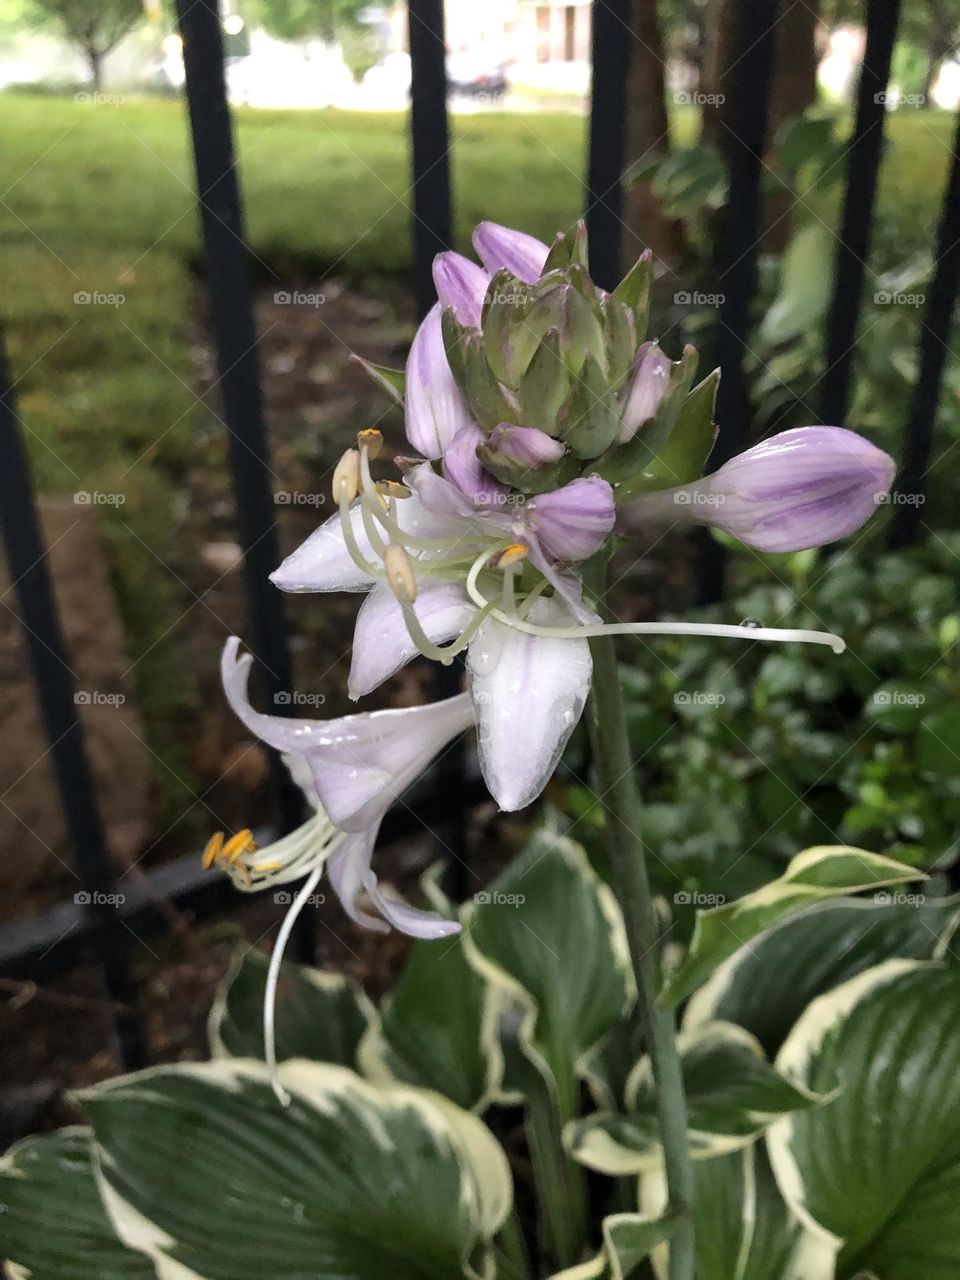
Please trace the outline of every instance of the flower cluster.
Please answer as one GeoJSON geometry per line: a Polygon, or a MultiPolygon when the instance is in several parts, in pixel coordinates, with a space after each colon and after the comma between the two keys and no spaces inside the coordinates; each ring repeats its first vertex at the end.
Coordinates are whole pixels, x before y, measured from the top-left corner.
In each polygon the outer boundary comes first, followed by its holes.
{"type": "Polygon", "coordinates": [[[591,681],[590,638],[601,634],[689,633],[825,643],[842,650],[842,640],[828,633],[685,623],[603,623],[584,588],[583,565],[620,537],[655,521],[708,521],[763,552],[806,549],[848,535],[866,521],[893,480],[893,461],[869,442],[842,428],[817,426],[785,432],[748,450],[701,480],[714,435],[712,416],[716,372],[695,386],[696,354],[690,347],[674,362],[646,334],[653,261],[646,253],[612,294],[596,288],[588,275],[583,227],[547,246],[528,235],[486,222],[473,234],[480,265],[456,253],[439,254],[433,266],[438,302],[418,328],[404,373],[371,369],[383,386],[402,386],[407,440],[417,456],[397,458],[398,476],[374,476],[384,441],[377,430],[362,430],[335,470],[332,487],[339,510],[271,575],[277,587],[289,592],[365,592],[354,636],[348,695],[355,700],[370,693],[419,653],[448,664],[465,651],[467,693],[432,706],[359,714],[328,722],[267,717],[252,710],[246,695],[247,658],[238,658],[235,639],[224,652],[224,683],[231,705],[252,732],[284,753],[313,806],[313,817],[299,830],[257,854],[248,837],[212,847],[210,857],[246,889],[311,875],[310,889],[324,866],[351,917],[366,925],[437,937],[457,925],[383,894],[369,864],[378,826],[389,805],[451,740],[475,722],[484,779],[501,808],[514,811],[531,803],[545,786],[584,707],[591,681]],[[362,893],[381,918],[362,910],[362,893]]]}

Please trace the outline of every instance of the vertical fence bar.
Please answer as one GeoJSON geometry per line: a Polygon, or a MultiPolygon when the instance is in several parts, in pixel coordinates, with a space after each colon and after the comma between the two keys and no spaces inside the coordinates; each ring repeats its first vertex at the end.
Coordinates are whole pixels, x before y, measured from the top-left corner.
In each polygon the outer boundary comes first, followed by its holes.
{"type": "Polygon", "coordinates": [[[842,424],[848,411],[853,361],[882,152],[886,111],[885,96],[900,13],[900,0],[866,0],[867,29],[863,63],[859,77],[854,132],[847,165],[844,201],[836,258],[832,298],[827,323],[826,366],[822,392],[823,422],[842,424]]]}
{"type": "MultiPolygon", "coordinates": [[[[411,147],[413,182],[413,275],[418,314],[421,319],[437,301],[431,266],[436,254],[452,247],[452,207],[445,32],[443,0],[408,0],[408,38],[411,61],[411,147]]],[[[443,824],[443,841],[450,858],[445,879],[445,889],[454,900],[463,900],[471,889],[466,846],[466,816],[461,798],[465,797],[465,744],[461,738],[446,751],[436,765],[436,790],[446,798],[444,809],[454,816],[443,824]]],[[[453,696],[461,690],[463,666],[461,660],[448,667],[436,666],[433,684],[438,699],[453,696]]]]}
{"type": "MultiPolygon", "coordinates": [[[[754,295],[760,235],[760,189],[775,49],[775,31],[778,9],[777,0],[744,0],[740,13],[732,89],[732,136],[728,138],[729,194],[720,236],[720,259],[716,291],[722,294],[716,338],[716,359],[722,370],[716,405],[718,437],[708,465],[713,471],[737,452],[746,415],[747,396],[743,363],[751,321],[750,309],[754,295]]],[[[700,540],[699,572],[700,598],[706,604],[722,599],[726,559],[724,547],[707,535],[700,540]]]]}
{"type": "Polygon", "coordinates": [[[16,593],[59,795],[72,845],[78,874],[87,898],[87,909],[97,921],[105,947],[102,966],[107,994],[115,1005],[114,1020],[122,1064],[127,1070],[145,1066],[147,1057],[142,1027],[136,1009],[128,969],[129,941],[110,901],[115,891],[115,876],[106,853],[106,840],[83,735],[74,704],[74,683],[46,559],[46,549],[37,513],[30,466],[23,440],[3,337],[0,332],[0,519],[11,581],[16,593]]]}
{"type": "Polygon", "coordinates": [[[622,173],[624,163],[626,128],[626,85],[631,34],[630,19],[630,0],[595,0],[592,7],[591,60],[592,66],[586,213],[591,275],[601,287],[612,291],[621,276],[622,209],[623,205],[622,173]]]}
{"type": "Polygon", "coordinates": [[[952,148],[950,171],[944,191],[937,241],[934,275],[922,323],[919,351],[919,372],[906,425],[902,464],[895,492],[895,508],[890,530],[890,545],[895,548],[903,547],[917,540],[921,525],[920,506],[924,496],[938,403],[960,278],[960,114],[958,110],[952,148]],[[909,500],[896,502],[898,496],[909,500]]]}
{"type": "Polygon", "coordinates": [[[452,210],[449,154],[450,146],[447,104],[447,80],[443,0],[408,0],[408,36],[412,73],[411,96],[411,129],[413,180],[414,281],[419,315],[423,316],[436,300],[431,268],[434,255],[450,247],[452,235],[452,210]]]}
{"type": "MultiPolygon", "coordinates": [[[[289,713],[292,679],[285,608],[282,595],[268,580],[279,561],[270,453],[264,424],[248,253],[225,80],[223,36],[217,0],[177,0],[177,13],[184,54],[187,97],[203,236],[205,271],[217,353],[218,383],[223,402],[251,628],[262,685],[273,714],[289,713]]],[[[270,762],[282,829],[289,830],[302,820],[302,798],[274,754],[270,762]]],[[[311,913],[303,913],[298,924],[297,951],[306,960],[311,950],[311,913]]]]}

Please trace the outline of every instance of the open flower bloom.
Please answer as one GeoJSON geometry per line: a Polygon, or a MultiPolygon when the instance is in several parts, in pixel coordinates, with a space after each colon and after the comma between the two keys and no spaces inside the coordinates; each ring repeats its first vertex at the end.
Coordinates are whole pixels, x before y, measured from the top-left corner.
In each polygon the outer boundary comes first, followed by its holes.
{"type": "Polygon", "coordinates": [[[221,666],[223,686],[230,706],[248,729],[264,742],[281,752],[313,811],[307,821],[290,834],[257,851],[248,839],[242,848],[220,845],[217,836],[208,848],[208,860],[223,865],[241,889],[250,891],[277,886],[326,869],[349,917],[370,928],[386,930],[385,920],[413,936],[440,937],[456,931],[459,926],[432,913],[419,911],[383,893],[370,864],[378,829],[385,813],[448,743],[473,723],[470,701],[466,694],[425,706],[352,715],[328,721],[282,717],[256,712],[246,694],[252,656],[238,654],[240,640],[233,636],[225,646],[221,666]],[[384,919],[377,920],[360,910],[358,898],[364,890],[384,919]]]}

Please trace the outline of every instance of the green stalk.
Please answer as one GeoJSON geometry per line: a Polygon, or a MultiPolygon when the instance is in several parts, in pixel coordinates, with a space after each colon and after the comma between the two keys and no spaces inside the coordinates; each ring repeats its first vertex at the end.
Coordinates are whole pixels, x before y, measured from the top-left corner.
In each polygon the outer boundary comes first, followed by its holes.
{"type": "Polygon", "coordinates": [[[525,1090],[527,1109],[527,1134],[541,1218],[541,1230],[545,1251],[553,1257],[561,1269],[579,1262],[586,1237],[586,1191],[584,1171],[570,1159],[562,1144],[562,1127],[564,1119],[547,1083],[531,1063],[525,1090]]]}
{"type": "Polygon", "coordinates": [[[612,851],[613,887],[623,912],[638,995],[638,1012],[656,1083],[658,1118],[669,1198],[668,1211],[681,1219],[669,1245],[669,1280],[694,1280],[693,1170],[688,1151],[687,1109],[672,1012],[657,1007],[659,931],[642,841],[639,835],[641,806],[629,744],[613,637],[599,636],[589,641],[593,659],[593,675],[590,702],[590,732],[612,851]]]}
{"type": "Polygon", "coordinates": [[[497,1275],[503,1280],[530,1280],[530,1264],[525,1241],[515,1208],[514,1207],[495,1240],[495,1246],[497,1257],[497,1275]]]}

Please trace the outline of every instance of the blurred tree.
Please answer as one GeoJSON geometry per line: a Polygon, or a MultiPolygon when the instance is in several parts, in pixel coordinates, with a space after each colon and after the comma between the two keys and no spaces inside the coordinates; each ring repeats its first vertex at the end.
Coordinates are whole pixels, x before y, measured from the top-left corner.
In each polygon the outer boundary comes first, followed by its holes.
{"type": "Polygon", "coordinates": [[[267,33],[275,38],[296,43],[318,38],[330,43],[334,42],[344,28],[356,28],[358,14],[367,4],[367,0],[254,0],[248,9],[267,33]]]}
{"type": "MultiPolygon", "coordinates": [[[[960,53],[960,0],[904,0],[901,12],[899,40],[924,51],[926,63],[919,91],[924,96],[921,105],[930,106],[932,89],[944,63],[960,53]]],[[[829,25],[835,26],[845,22],[862,23],[862,5],[852,0],[823,0],[823,18],[829,25]]]]}
{"type": "Polygon", "coordinates": [[[43,22],[52,21],[67,40],[81,49],[87,59],[94,88],[98,93],[103,87],[103,60],[145,17],[143,0],[31,0],[31,9],[43,22]]]}

